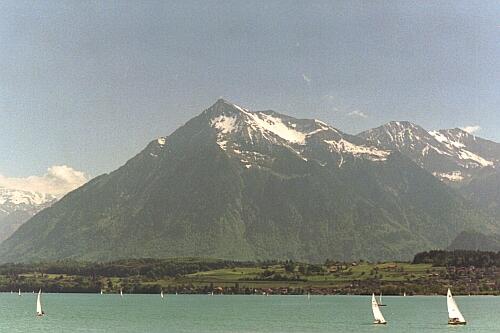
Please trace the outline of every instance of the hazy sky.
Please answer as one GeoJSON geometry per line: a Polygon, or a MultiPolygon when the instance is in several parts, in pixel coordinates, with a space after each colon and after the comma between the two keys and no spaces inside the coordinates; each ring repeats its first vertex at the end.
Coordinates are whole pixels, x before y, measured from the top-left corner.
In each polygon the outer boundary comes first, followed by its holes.
{"type": "Polygon", "coordinates": [[[167,135],[221,97],[254,110],[271,109],[297,117],[321,119],[348,133],[353,133],[394,120],[410,120],[428,129],[471,126],[481,126],[476,135],[500,141],[500,6],[498,1],[312,1],[138,1],[39,1],[27,2],[2,0],[0,4],[0,158],[0,174],[4,177],[23,177],[53,173],[52,166],[67,165],[92,176],[111,171],[140,151],[155,137],[167,135]]]}

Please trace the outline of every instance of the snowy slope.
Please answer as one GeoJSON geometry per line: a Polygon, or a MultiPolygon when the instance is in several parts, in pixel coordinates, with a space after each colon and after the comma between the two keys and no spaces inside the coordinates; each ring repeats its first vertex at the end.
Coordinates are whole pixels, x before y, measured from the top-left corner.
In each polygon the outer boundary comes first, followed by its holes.
{"type": "Polygon", "coordinates": [[[21,225],[27,220],[41,210],[49,206],[56,201],[56,197],[50,194],[36,192],[32,192],[14,189],[0,188],[0,242],[7,238],[21,225]]]}
{"type": "Polygon", "coordinates": [[[239,156],[241,162],[248,168],[255,166],[263,167],[272,157],[272,152],[279,148],[285,149],[305,161],[312,160],[324,165],[332,161],[342,168],[349,160],[362,159],[377,162],[384,162],[388,157],[391,151],[378,148],[361,139],[345,134],[321,121],[313,119],[298,119],[280,114],[272,111],[256,111],[252,112],[244,108],[221,99],[205,112],[210,125],[215,130],[218,146],[232,156],[239,156]],[[330,153],[326,156],[318,153],[319,150],[330,153]]]}
{"type": "Polygon", "coordinates": [[[13,211],[20,210],[24,210],[31,207],[43,206],[50,202],[52,202],[57,198],[50,194],[35,192],[30,192],[21,190],[4,188],[0,188],[0,212],[8,213],[13,211]]]}
{"type": "Polygon", "coordinates": [[[434,131],[428,131],[417,125],[407,122],[390,122],[380,127],[363,132],[359,136],[382,148],[398,150],[409,157],[443,181],[452,182],[459,182],[466,181],[484,172],[488,172],[500,166],[500,144],[479,138],[460,129],[454,129],[434,131]]]}

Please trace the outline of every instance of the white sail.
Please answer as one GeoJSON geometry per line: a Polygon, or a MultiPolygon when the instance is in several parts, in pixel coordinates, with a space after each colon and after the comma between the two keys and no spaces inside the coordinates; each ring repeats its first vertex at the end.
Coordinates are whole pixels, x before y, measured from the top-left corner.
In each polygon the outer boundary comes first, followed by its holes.
{"type": "Polygon", "coordinates": [[[450,289],[448,289],[447,294],[447,303],[448,315],[450,323],[464,323],[466,322],[457,305],[451,293],[450,289]]]}
{"type": "Polygon", "coordinates": [[[36,314],[38,316],[43,316],[43,314],[44,314],[42,310],[41,299],[41,289],[40,289],[37,297],[36,314]]]}
{"type": "Polygon", "coordinates": [[[103,290],[101,288],[100,293],[102,296],[103,294],[103,290]]]}
{"type": "Polygon", "coordinates": [[[381,291],[379,298],[379,304],[383,304],[382,299],[382,293],[381,291]]]}
{"type": "Polygon", "coordinates": [[[163,300],[164,296],[163,289],[160,294],[160,295],[163,300]]]}
{"type": "Polygon", "coordinates": [[[21,296],[21,289],[18,290],[18,295],[21,296]]]}
{"type": "Polygon", "coordinates": [[[120,296],[124,297],[123,296],[123,291],[124,290],[120,289],[120,296]]]}
{"type": "Polygon", "coordinates": [[[308,291],[307,297],[309,301],[311,298],[311,296],[309,292],[308,291]]]}
{"type": "Polygon", "coordinates": [[[374,294],[372,294],[372,308],[374,319],[374,323],[377,324],[385,324],[386,322],[386,321],[381,312],[378,304],[374,294]]]}

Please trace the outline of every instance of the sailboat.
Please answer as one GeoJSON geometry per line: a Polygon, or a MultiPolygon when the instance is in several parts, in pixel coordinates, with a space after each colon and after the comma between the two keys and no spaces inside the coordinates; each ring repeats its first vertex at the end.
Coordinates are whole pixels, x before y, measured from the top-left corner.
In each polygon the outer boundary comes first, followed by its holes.
{"type": "Polygon", "coordinates": [[[406,297],[406,292],[404,292],[403,295],[403,297],[406,297]]]}
{"type": "Polygon", "coordinates": [[[307,295],[308,300],[312,299],[311,298],[311,295],[309,291],[307,295]]]}
{"type": "Polygon", "coordinates": [[[453,297],[449,288],[448,287],[447,296],[447,300],[448,318],[449,316],[448,323],[450,325],[463,325],[467,324],[457,305],[453,297]]]}
{"type": "Polygon", "coordinates": [[[387,305],[383,304],[382,299],[382,293],[381,291],[379,298],[378,306],[385,306],[387,305]]]}
{"type": "Polygon", "coordinates": [[[101,288],[100,293],[102,296],[103,294],[103,290],[101,288]]]}
{"type": "Polygon", "coordinates": [[[162,299],[164,298],[164,294],[162,289],[160,295],[162,299]]]}
{"type": "Polygon", "coordinates": [[[372,306],[372,310],[374,318],[374,324],[385,324],[387,323],[380,310],[379,305],[376,299],[374,294],[372,294],[372,302],[371,300],[372,306]]]}
{"type": "Polygon", "coordinates": [[[41,298],[41,288],[38,293],[37,299],[36,312],[36,316],[43,316],[44,314],[43,309],[42,311],[41,298]]]}
{"type": "Polygon", "coordinates": [[[21,289],[19,289],[18,292],[18,296],[21,296],[21,289]]]}
{"type": "Polygon", "coordinates": [[[123,291],[121,287],[120,292],[120,296],[123,297],[123,291]]]}

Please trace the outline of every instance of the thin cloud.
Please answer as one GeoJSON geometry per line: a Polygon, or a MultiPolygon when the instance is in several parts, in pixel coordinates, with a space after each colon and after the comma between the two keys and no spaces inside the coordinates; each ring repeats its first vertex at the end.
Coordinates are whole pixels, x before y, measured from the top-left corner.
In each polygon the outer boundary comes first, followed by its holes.
{"type": "Polygon", "coordinates": [[[367,118],[368,118],[368,115],[364,113],[363,112],[358,110],[354,110],[354,111],[348,113],[347,115],[352,117],[367,118]]]}
{"type": "Polygon", "coordinates": [[[309,83],[313,80],[305,74],[303,72],[302,76],[304,81],[308,84],[311,84],[309,83]]]}
{"type": "Polygon", "coordinates": [[[339,107],[336,105],[338,102],[336,96],[335,96],[331,94],[327,94],[322,96],[322,100],[327,104],[327,108],[330,109],[332,109],[337,112],[339,111],[339,107]]]}
{"type": "Polygon", "coordinates": [[[481,126],[477,125],[471,125],[473,126],[469,126],[461,127],[461,129],[470,134],[473,134],[481,130],[481,126]]]}
{"type": "Polygon", "coordinates": [[[30,176],[22,178],[12,177],[8,177],[0,174],[0,187],[12,189],[51,194],[57,197],[62,197],[67,193],[81,186],[89,180],[88,176],[84,173],[74,169],[65,165],[56,165],[48,168],[47,173],[41,176],[30,176]]]}

